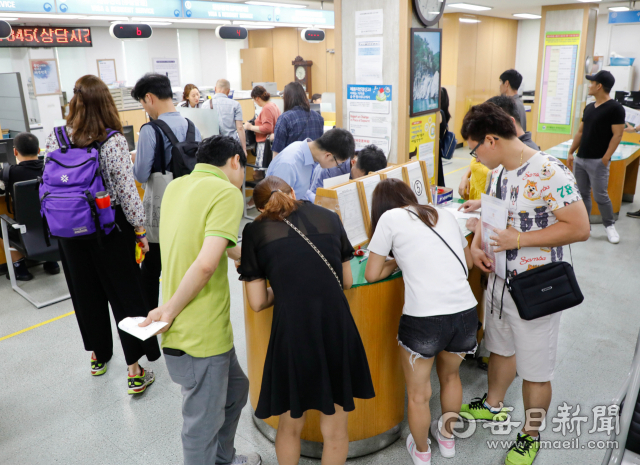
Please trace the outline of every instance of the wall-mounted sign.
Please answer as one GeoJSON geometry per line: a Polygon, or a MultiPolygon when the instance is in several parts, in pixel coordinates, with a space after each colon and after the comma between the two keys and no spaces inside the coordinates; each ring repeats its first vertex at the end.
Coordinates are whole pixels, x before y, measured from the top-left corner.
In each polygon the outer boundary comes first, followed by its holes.
{"type": "Polygon", "coordinates": [[[608,23],[611,24],[640,23],[640,11],[634,10],[636,11],[613,12],[609,12],[608,23]]]}
{"type": "Polygon", "coordinates": [[[80,28],[68,27],[16,26],[12,26],[12,31],[11,36],[6,39],[0,39],[0,48],[5,47],[92,47],[92,42],[91,31],[89,27],[80,28]]]}
{"type": "Polygon", "coordinates": [[[436,163],[435,156],[436,118],[436,114],[428,114],[410,118],[410,158],[417,158],[418,160],[426,162],[427,170],[432,185],[436,185],[435,168],[436,163]]]}
{"type": "Polygon", "coordinates": [[[280,8],[276,7],[274,10],[274,21],[278,22],[303,24],[318,25],[334,25],[334,12],[325,10],[311,10],[295,8],[280,8]]]}
{"type": "Polygon", "coordinates": [[[99,59],[97,60],[98,75],[103,82],[108,85],[113,84],[117,81],[117,76],[115,59],[99,59]]]}
{"type": "Polygon", "coordinates": [[[357,151],[370,144],[378,146],[388,158],[391,148],[392,124],[392,114],[391,110],[392,100],[392,85],[347,85],[347,100],[348,130],[353,134],[357,151]]]}
{"type": "Polygon", "coordinates": [[[184,13],[185,17],[190,18],[220,19],[227,20],[265,21],[272,21],[274,17],[274,7],[258,6],[235,3],[222,3],[198,0],[184,0],[184,13]]]}
{"type": "Polygon", "coordinates": [[[182,8],[181,0],[57,0],[57,13],[70,14],[111,15],[119,15],[165,17],[182,17],[181,6],[182,8]]]}
{"type": "Polygon", "coordinates": [[[9,0],[7,1],[0,1],[0,11],[5,12],[24,12],[47,13],[55,12],[54,4],[54,0],[9,0]]]}
{"type": "Polygon", "coordinates": [[[172,87],[180,87],[180,79],[179,66],[178,59],[172,58],[152,58],[153,68],[153,72],[167,76],[170,79],[172,87]]]}
{"type": "Polygon", "coordinates": [[[43,59],[41,60],[30,60],[30,65],[35,94],[37,96],[54,95],[61,94],[60,80],[59,77],[57,59],[43,59]]]}

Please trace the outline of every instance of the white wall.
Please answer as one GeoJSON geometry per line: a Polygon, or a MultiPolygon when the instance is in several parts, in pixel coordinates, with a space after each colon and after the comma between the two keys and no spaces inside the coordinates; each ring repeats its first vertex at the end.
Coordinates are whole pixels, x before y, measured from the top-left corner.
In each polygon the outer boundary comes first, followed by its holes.
{"type": "Polygon", "coordinates": [[[594,56],[605,56],[605,65],[609,64],[608,58],[611,52],[615,52],[626,57],[635,57],[633,90],[640,90],[640,24],[618,24],[612,25],[608,24],[608,14],[602,14],[598,16],[595,44],[594,56]]]}
{"type": "Polygon", "coordinates": [[[528,91],[535,90],[538,59],[539,43],[541,20],[520,20],[518,26],[516,55],[515,68],[523,75],[523,82],[519,91],[528,91]]]}

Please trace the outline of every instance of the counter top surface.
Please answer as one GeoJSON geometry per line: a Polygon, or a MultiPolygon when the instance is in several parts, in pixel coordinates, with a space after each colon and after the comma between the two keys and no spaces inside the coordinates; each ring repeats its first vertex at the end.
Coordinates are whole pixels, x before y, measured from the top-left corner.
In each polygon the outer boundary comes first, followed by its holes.
{"type": "MultiPolygon", "coordinates": [[[[621,142],[612,156],[612,161],[626,160],[635,154],[640,149],[640,145],[628,142],[621,142]]],[[[558,145],[544,151],[545,152],[561,160],[566,160],[568,157],[568,152],[571,146],[572,140],[568,140],[558,145]]]]}

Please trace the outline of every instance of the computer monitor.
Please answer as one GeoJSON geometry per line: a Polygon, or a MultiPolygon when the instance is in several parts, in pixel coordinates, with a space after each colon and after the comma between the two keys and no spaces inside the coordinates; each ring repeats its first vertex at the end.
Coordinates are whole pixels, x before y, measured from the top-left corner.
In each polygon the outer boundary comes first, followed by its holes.
{"type": "Polygon", "coordinates": [[[315,111],[319,114],[321,114],[321,105],[319,104],[310,104],[310,109],[311,111],[315,111]]]}
{"type": "Polygon", "coordinates": [[[14,154],[13,147],[14,149],[13,143],[13,139],[0,139],[0,163],[7,163],[11,165],[16,165],[17,163],[14,154]]]}
{"type": "Polygon", "coordinates": [[[124,135],[126,139],[128,144],[128,148],[130,152],[135,150],[134,127],[131,125],[127,126],[123,126],[123,135],[124,135]]]}

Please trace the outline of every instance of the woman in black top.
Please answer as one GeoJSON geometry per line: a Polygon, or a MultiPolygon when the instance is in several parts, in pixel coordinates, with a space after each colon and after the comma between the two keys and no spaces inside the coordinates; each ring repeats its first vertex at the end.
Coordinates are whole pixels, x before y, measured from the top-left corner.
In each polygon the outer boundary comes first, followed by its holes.
{"type": "Polygon", "coordinates": [[[445,187],[442,158],[444,146],[443,141],[451,116],[449,109],[449,97],[446,88],[442,87],[441,90],[441,100],[440,98],[441,106],[442,120],[440,124],[439,136],[440,146],[440,151],[438,159],[438,178],[437,185],[441,187],[445,187]]]}
{"type": "Polygon", "coordinates": [[[272,326],[256,416],[263,419],[276,415],[280,416],[276,445],[277,459],[281,465],[297,464],[300,456],[300,437],[307,410],[319,410],[321,414],[320,424],[324,442],[322,464],[345,464],[348,450],[347,412],[355,410],[354,398],[368,399],[375,396],[365,351],[343,290],[350,288],[353,279],[349,262],[354,252],[338,215],[324,208],[295,200],[295,193],[287,183],[275,176],[269,176],[255,187],[254,194],[256,206],[261,213],[255,222],[246,225],[243,233],[242,262],[238,270],[246,286],[249,303],[256,312],[275,305],[272,326]],[[333,272],[314,248],[288,223],[300,230],[332,266],[333,272]],[[267,288],[266,279],[272,287],[267,288]]]}

